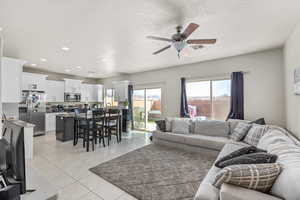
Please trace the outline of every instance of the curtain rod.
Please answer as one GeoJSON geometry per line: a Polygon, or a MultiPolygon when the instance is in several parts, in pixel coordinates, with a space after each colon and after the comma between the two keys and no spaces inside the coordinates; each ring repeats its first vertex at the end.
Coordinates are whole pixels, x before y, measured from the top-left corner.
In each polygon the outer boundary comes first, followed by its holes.
{"type": "MultiPolygon", "coordinates": [[[[233,72],[230,72],[226,73],[220,73],[208,75],[200,76],[184,77],[188,80],[199,79],[216,78],[222,78],[226,76],[229,76],[227,77],[231,76],[231,73],[233,72]]],[[[248,70],[245,71],[236,71],[238,72],[242,72],[243,74],[247,74],[251,72],[248,70]]]]}

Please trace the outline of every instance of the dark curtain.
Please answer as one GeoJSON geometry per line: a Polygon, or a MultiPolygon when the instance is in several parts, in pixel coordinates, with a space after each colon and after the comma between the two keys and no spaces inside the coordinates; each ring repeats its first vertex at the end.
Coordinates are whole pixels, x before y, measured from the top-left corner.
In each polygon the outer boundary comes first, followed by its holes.
{"type": "Polygon", "coordinates": [[[128,85],[128,116],[127,120],[131,120],[131,124],[133,130],[134,127],[133,126],[134,123],[133,122],[133,85],[128,85]]]}
{"type": "Polygon", "coordinates": [[[241,72],[233,72],[231,75],[231,96],[230,107],[230,111],[228,115],[227,120],[230,119],[244,119],[244,86],[243,73],[241,72]]]}
{"type": "Polygon", "coordinates": [[[189,117],[188,105],[187,101],[186,86],[186,80],[185,78],[181,78],[181,98],[180,113],[180,117],[189,117]]]}

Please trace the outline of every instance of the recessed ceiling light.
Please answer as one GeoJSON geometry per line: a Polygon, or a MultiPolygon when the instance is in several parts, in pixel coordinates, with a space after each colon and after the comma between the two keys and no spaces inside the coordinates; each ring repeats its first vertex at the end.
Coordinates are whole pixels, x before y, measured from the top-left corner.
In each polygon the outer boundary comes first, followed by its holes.
{"type": "Polygon", "coordinates": [[[36,67],[38,65],[34,63],[33,63],[29,65],[33,66],[31,67],[36,67]]]}
{"type": "Polygon", "coordinates": [[[78,69],[79,69],[83,68],[80,66],[75,67],[78,69]]]}
{"type": "Polygon", "coordinates": [[[63,51],[69,51],[70,49],[68,47],[64,46],[61,48],[63,51]]]}
{"type": "Polygon", "coordinates": [[[108,62],[110,60],[106,58],[104,58],[100,59],[104,62],[108,62]]]}
{"type": "Polygon", "coordinates": [[[66,69],[65,72],[69,73],[71,70],[70,69],[66,69]]]}
{"type": "Polygon", "coordinates": [[[47,59],[43,58],[40,58],[40,61],[43,62],[47,62],[47,59]]]}

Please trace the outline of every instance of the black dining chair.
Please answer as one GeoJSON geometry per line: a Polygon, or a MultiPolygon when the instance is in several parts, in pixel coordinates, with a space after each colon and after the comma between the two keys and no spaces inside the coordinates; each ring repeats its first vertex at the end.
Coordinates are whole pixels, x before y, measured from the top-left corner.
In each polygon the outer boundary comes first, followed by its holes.
{"type": "Polygon", "coordinates": [[[93,121],[93,125],[92,129],[94,136],[93,134],[95,144],[97,144],[97,139],[99,140],[99,144],[101,144],[101,140],[103,145],[105,148],[105,142],[104,137],[105,139],[104,132],[105,114],[105,113],[104,109],[97,109],[92,111],[93,121]]]}
{"type": "Polygon", "coordinates": [[[121,114],[119,109],[110,109],[106,112],[105,119],[105,123],[104,127],[105,131],[105,135],[108,139],[108,146],[110,141],[112,135],[115,135],[118,143],[120,142],[120,129],[119,125],[120,125],[121,114]]]}

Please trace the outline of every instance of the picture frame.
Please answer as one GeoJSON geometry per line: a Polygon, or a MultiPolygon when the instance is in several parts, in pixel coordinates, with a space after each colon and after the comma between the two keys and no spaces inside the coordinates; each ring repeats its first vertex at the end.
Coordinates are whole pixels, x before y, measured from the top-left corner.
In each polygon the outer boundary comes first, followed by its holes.
{"type": "Polygon", "coordinates": [[[294,94],[296,95],[300,95],[300,66],[298,69],[297,67],[294,71],[294,94]]]}

